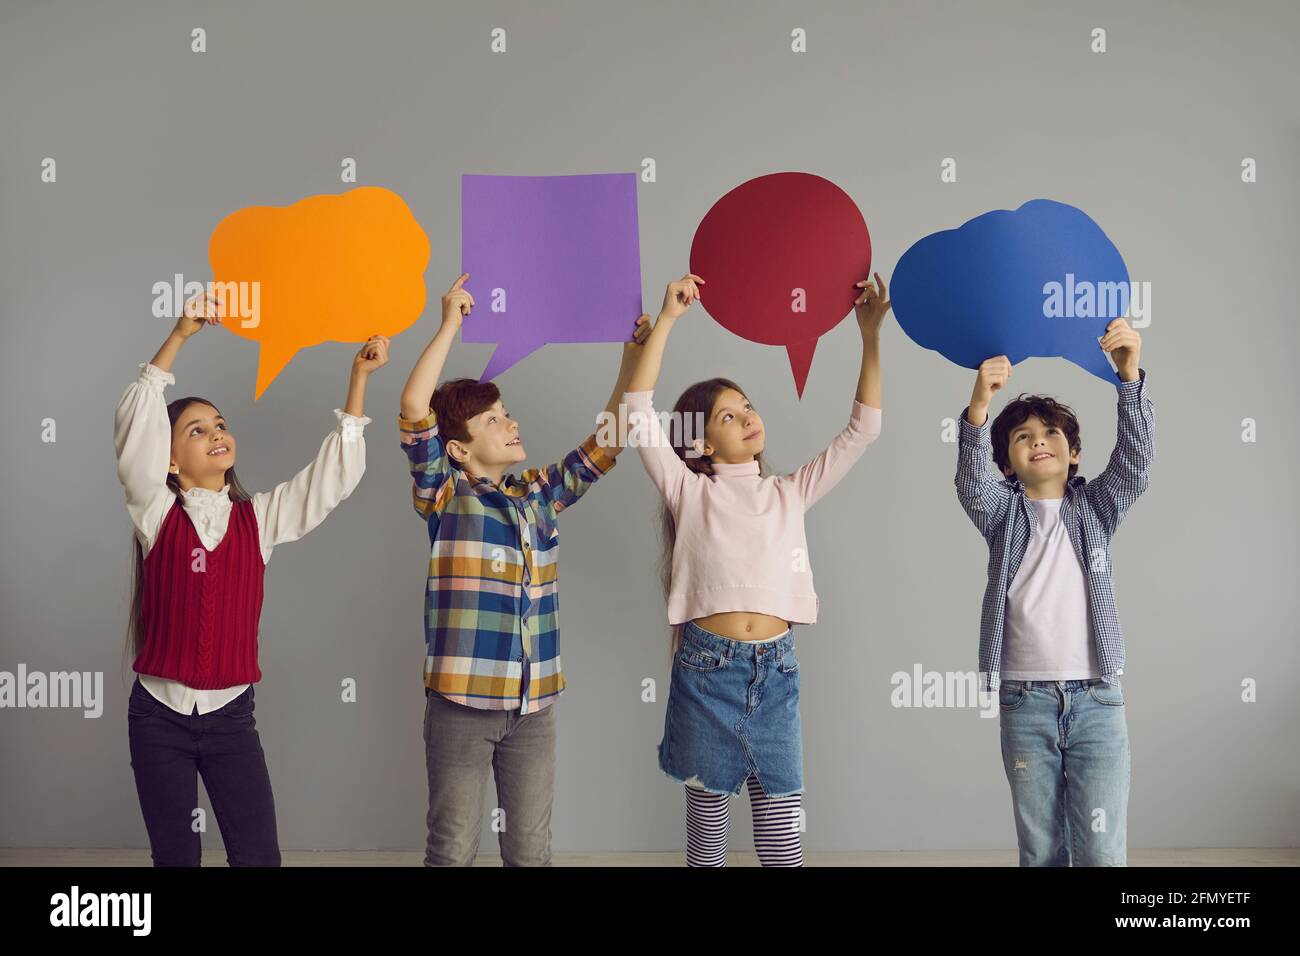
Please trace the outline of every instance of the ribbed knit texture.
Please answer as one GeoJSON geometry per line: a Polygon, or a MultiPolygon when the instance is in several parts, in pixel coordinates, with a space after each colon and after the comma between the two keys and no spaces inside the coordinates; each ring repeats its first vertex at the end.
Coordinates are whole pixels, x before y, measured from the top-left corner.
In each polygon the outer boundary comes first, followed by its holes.
{"type": "Polygon", "coordinates": [[[168,511],[157,539],[145,560],[142,595],[143,644],[132,668],[138,673],[176,680],[194,689],[215,689],[260,681],[257,637],[263,597],[264,562],[261,556],[257,524],[252,505],[247,501],[233,502],[227,531],[215,549],[207,552],[185,508],[177,501],[168,511]],[[195,551],[206,551],[200,566],[195,551]]]}

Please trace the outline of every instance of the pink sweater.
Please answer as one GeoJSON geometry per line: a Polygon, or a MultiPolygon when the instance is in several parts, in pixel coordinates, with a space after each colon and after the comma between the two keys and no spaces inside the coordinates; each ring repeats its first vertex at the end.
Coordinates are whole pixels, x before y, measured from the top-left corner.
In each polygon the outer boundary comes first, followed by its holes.
{"type": "Polygon", "coordinates": [[[881,431],[881,410],[854,401],[848,425],[812,460],[789,475],[760,477],[758,461],[735,464],[714,464],[711,477],[692,472],[672,449],[652,402],[652,390],[623,393],[630,428],[629,445],[635,446],[648,473],[675,518],[676,532],[668,609],[669,623],[674,625],[720,612],[739,611],[770,614],[793,623],[815,623],[818,607],[804,529],[804,512],[836,485],[881,431]]]}

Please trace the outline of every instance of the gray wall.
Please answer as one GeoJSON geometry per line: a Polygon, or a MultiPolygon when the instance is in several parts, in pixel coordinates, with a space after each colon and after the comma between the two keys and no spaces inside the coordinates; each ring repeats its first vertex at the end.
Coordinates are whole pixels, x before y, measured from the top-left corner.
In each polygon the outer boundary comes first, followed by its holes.
{"type": "MultiPolygon", "coordinates": [[[[794,168],[837,181],[865,211],[882,275],[918,237],[1042,195],[1085,208],[1120,246],[1134,280],[1152,282],[1155,306],[1142,351],[1159,422],[1154,480],[1113,545],[1118,600],[1130,647],[1126,679],[1133,762],[1131,846],[1295,845],[1297,836],[1296,468],[1295,282],[1300,14],[1294,4],[560,4],[93,4],[6,2],[0,10],[0,260],[3,415],[0,669],[105,671],[107,707],[98,721],[69,710],[0,710],[0,846],[147,846],[128,764],[121,657],[131,539],[110,443],[113,404],[171,324],[150,316],[151,285],[177,272],[206,280],[209,232],[232,209],[338,191],[341,158],[356,157],[362,181],[402,193],[431,238],[431,303],[458,273],[460,173],[553,174],[630,170],[654,156],[659,182],[639,186],[645,307],[653,314],[667,281],[685,272],[692,231],[713,200],[748,177],[794,168]],[[508,29],[509,53],[488,54],[491,27],[508,29]],[[810,53],[788,52],[793,27],[808,30],[810,53]],[[1107,28],[1109,53],[1088,52],[1094,26],[1107,28]],[[188,52],[192,27],[208,30],[208,53],[188,52]],[[940,184],[939,163],[956,157],[959,182],[940,184]],[[1244,156],[1258,160],[1259,183],[1239,181],[1244,156]],[[45,156],[58,160],[58,184],[39,181],[45,156]],[[1259,680],[1259,702],[1241,703],[1242,679],[1259,680]],[[1258,442],[1240,440],[1245,417],[1258,420],[1258,442]],[[39,440],[45,417],[57,420],[57,443],[39,440]]],[[[891,320],[884,332],[885,431],[851,476],[807,517],[822,619],[800,630],[809,850],[1009,847],[1015,842],[996,724],[972,709],[894,709],[889,700],[895,670],[973,671],[986,549],[953,496],[954,445],[943,442],[942,422],[963,409],[974,375],[912,345],[891,320]]],[[[395,432],[398,390],[438,320],[432,304],[371,385],[368,471],[358,491],[307,540],[278,549],[268,571],[257,706],[286,848],[418,848],[425,837],[421,612],[426,549],[395,432]],[[360,702],[339,703],[342,678],[359,680],[360,702]]],[[[557,850],[669,849],[683,846],[681,789],[656,769],[668,667],[664,607],[655,582],[654,491],[633,453],[563,521],[563,652],[570,687],[562,699],[554,839],[557,850]],[[659,702],[641,703],[642,678],[659,680],[659,702]]],[[[241,441],[240,472],[250,489],[268,489],[310,460],[342,401],[353,344],[325,344],[300,355],[254,405],[254,344],[210,330],[184,350],[174,391],[218,400],[241,441]]],[[[765,414],[771,462],[791,469],[821,448],[847,417],[859,355],[851,320],[821,340],[804,400],[797,402],[784,352],[735,339],[697,308],[675,334],[660,385],[664,404],[690,382],[716,373],[738,378],[765,414]]],[[[539,462],[561,456],[586,433],[615,379],[617,347],[548,346],[499,380],[539,462]]],[[[1012,388],[1050,392],[1074,404],[1084,426],[1083,474],[1095,475],[1114,442],[1114,392],[1065,361],[1033,359],[1016,368],[1012,388]]],[[[491,347],[458,344],[445,373],[477,376],[491,347]]],[[[749,824],[739,802],[732,845],[749,847],[749,824]]]]}

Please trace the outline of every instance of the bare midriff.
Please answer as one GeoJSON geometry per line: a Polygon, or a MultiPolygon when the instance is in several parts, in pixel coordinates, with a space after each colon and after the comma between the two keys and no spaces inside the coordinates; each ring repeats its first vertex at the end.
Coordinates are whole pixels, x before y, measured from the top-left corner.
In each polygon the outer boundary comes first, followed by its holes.
{"type": "Polygon", "coordinates": [[[722,612],[694,619],[696,625],[706,630],[732,640],[743,641],[763,640],[777,636],[787,631],[791,625],[785,620],[775,616],[760,613],[742,612],[722,612]]]}

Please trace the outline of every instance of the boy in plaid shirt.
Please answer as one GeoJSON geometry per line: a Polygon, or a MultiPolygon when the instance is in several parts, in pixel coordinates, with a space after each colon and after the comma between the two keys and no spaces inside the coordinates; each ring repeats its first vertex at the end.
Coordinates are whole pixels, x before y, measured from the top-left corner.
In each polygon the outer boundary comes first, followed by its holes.
{"type": "Polygon", "coordinates": [[[1139,363],[1140,337],[1122,318],[1108,324],[1099,346],[1114,357],[1118,373],[1118,438],[1107,467],[1091,482],[1077,475],[1081,444],[1074,412],[1050,398],[1023,395],[1009,404],[989,428],[987,413],[992,394],[1006,383],[1012,367],[1005,355],[982,362],[970,403],[961,415],[956,489],[960,502],[989,545],[988,582],[983,601],[979,663],[983,690],[999,691],[1001,750],[1010,785],[1021,866],[1125,865],[1130,753],[1121,683],[1125,652],[1112,586],[1108,544],[1124,515],[1147,486],[1153,454],[1153,411],[1139,363]],[[994,458],[1002,475],[988,473],[989,456],[994,458]]]}
{"type": "MultiPolygon", "coordinates": [[[[490,768],[495,772],[498,806],[495,819],[504,865],[549,865],[555,758],[555,701],[564,688],[559,649],[557,517],[614,466],[621,449],[617,434],[592,433],[558,463],[512,475],[506,469],[526,459],[517,423],[511,418],[494,384],[456,378],[434,389],[455,335],[474,304],[463,274],[442,299],[442,325],[415,366],[402,393],[398,426],[412,476],[414,509],[426,523],[431,547],[425,602],[426,704],[424,731],[429,790],[426,866],[472,865],[478,849],[484,792],[490,768]]],[[[628,383],[649,323],[647,315],[636,320],[606,412],[616,421],[619,401],[628,383]]]]}

